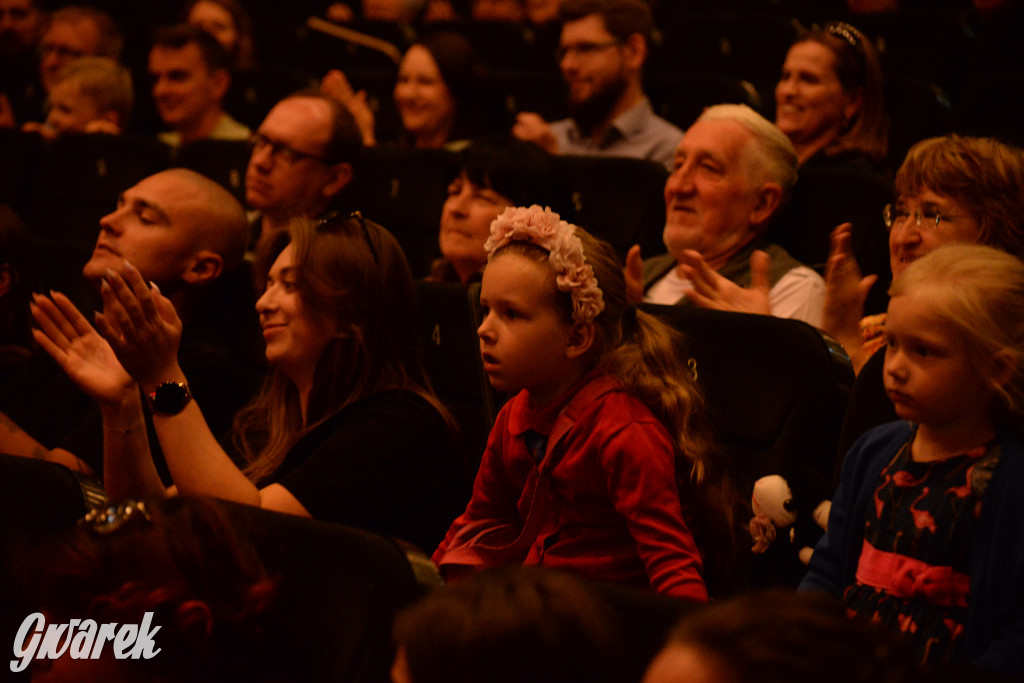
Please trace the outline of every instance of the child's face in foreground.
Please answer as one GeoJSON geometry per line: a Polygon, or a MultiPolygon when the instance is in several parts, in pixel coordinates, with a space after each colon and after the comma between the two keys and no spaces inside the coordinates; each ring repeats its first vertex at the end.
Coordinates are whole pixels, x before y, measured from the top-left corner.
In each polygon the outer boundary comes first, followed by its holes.
{"type": "Polygon", "coordinates": [[[93,100],[82,93],[79,84],[65,80],[54,85],[49,94],[50,108],[45,124],[50,127],[58,134],[73,132],[84,132],[88,123],[99,118],[101,113],[93,100]]]}
{"type": "Polygon", "coordinates": [[[990,429],[994,389],[972,361],[965,341],[934,313],[934,305],[928,294],[911,291],[894,297],[890,300],[884,331],[887,344],[885,353],[884,386],[900,418],[920,423],[923,429],[957,429],[974,425],[983,425],[990,429]]]}
{"type": "Polygon", "coordinates": [[[491,261],[484,270],[481,293],[483,321],[478,330],[485,369],[493,386],[500,391],[517,392],[523,389],[529,390],[534,401],[541,403],[556,397],[566,385],[566,376],[569,372],[566,353],[573,326],[556,306],[555,274],[546,263],[539,263],[520,254],[503,254],[491,261]]]}

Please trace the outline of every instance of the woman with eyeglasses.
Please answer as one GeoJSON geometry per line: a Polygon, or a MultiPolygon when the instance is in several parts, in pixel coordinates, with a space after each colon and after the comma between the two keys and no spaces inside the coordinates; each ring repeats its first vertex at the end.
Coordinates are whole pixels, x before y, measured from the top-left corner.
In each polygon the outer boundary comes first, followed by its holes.
{"type": "Polygon", "coordinates": [[[59,293],[51,299],[38,298],[33,312],[42,331],[36,338],[76,382],[100,404],[104,419],[105,482],[111,498],[161,496],[167,494],[149,455],[141,397],[148,401],[156,432],[178,494],[210,496],[353,526],[400,538],[428,550],[436,545],[461,505],[461,467],[450,418],[430,388],[419,357],[413,285],[408,264],[396,240],[386,230],[357,216],[313,223],[303,218],[261,237],[255,269],[262,294],[257,303],[271,373],[258,397],[235,417],[233,447],[248,464],[240,467],[209,430],[176,359],[182,325],[169,300],[126,262],[120,272],[108,271],[102,290],[105,312],[96,315],[97,332],[59,293]]]}
{"type": "Polygon", "coordinates": [[[832,22],[824,26],[802,31],[788,52],[775,90],[776,124],[789,137],[795,148],[801,165],[848,166],[877,170],[883,166],[888,150],[888,119],[883,100],[882,75],[878,54],[871,42],[856,28],[844,22],[832,22]]]}
{"type": "MultiPolygon", "coordinates": [[[[893,278],[897,278],[908,264],[944,244],[955,242],[974,242],[998,248],[1024,259],[1024,151],[994,139],[950,135],[921,141],[912,147],[895,178],[896,202],[885,207],[884,219],[889,231],[890,264],[893,278]]],[[[833,231],[831,252],[826,271],[825,330],[843,344],[858,372],[873,354],[883,346],[882,329],[885,314],[864,317],[864,300],[876,276],[862,277],[851,250],[850,224],[845,224],[833,231]]]]}

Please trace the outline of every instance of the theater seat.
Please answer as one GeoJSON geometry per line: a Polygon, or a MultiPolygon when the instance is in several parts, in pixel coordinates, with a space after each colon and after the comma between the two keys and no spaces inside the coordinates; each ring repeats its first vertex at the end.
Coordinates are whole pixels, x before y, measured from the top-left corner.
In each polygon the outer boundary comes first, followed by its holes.
{"type": "Polygon", "coordinates": [[[390,632],[394,614],[441,580],[426,556],[391,539],[354,528],[225,502],[240,531],[250,538],[268,571],[281,577],[268,628],[268,642],[279,643],[275,652],[268,653],[269,666],[280,672],[281,680],[351,683],[376,683],[387,681],[392,658],[390,632]]]}
{"type": "Polygon", "coordinates": [[[831,230],[843,222],[852,222],[852,251],[863,274],[876,274],[878,280],[871,293],[865,309],[870,312],[884,311],[887,303],[886,293],[891,277],[889,261],[888,234],[882,216],[884,206],[894,199],[891,181],[870,171],[838,167],[802,169],[790,202],[783,212],[778,224],[769,228],[766,237],[784,248],[795,258],[813,268],[823,275],[829,254],[831,230]]]}
{"type": "Polygon", "coordinates": [[[480,285],[418,281],[416,284],[424,361],[435,391],[459,422],[466,448],[466,483],[471,488],[491,429],[503,398],[494,391],[483,368],[477,333],[481,320],[479,304],[480,285]]]}
{"type": "MultiPolygon", "coordinates": [[[[441,582],[439,574],[423,553],[386,537],[344,526],[212,499],[214,505],[222,507],[233,531],[248,539],[269,576],[277,578],[276,594],[261,620],[261,642],[275,645],[248,655],[258,660],[266,675],[260,680],[319,681],[335,683],[379,683],[387,680],[392,657],[390,631],[395,612],[441,582]]],[[[50,483],[39,489],[25,489],[41,496],[29,506],[33,511],[60,505],[61,524],[45,530],[32,521],[37,531],[57,531],[71,526],[84,512],[76,506],[73,516],[62,502],[73,500],[74,487],[68,485],[58,501],[46,501],[45,495],[63,492],[63,486],[50,483]]],[[[9,582],[0,585],[0,632],[12,643],[14,630],[27,612],[8,595],[9,582]]],[[[178,498],[146,502],[151,506],[210,505],[209,499],[178,498]]],[[[25,487],[40,483],[40,477],[23,475],[11,480],[25,487]]],[[[18,557],[5,546],[4,558],[18,557]]],[[[209,542],[196,538],[197,546],[209,542]]]]}
{"type": "Polygon", "coordinates": [[[31,208],[26,220],[37,241],[81,245],[91,251],[98,232],[98,219],[114,210],[119,195],[140,180],[167,167],[169,155],[167,147],[154,139],[135,135],[69,134],[52,141],[44,150],[40,161],[31,208]]]}
{"type": "Polygon", "coordinates": [[[174,165],[190,169],[216,181],[229,191],[241,204],[245,205],[245,175],[250,155],[249,147],[247,141],[202,139],[186,143],[176,150],[173,159],[174,165]]]}
{"type": "Polygon", "coordinates": [[[753,84],[732,76],[708,72],[702,73],[668,74],[651,74],[645,80],[645,91],[649,93],[656,113],[685,131],[698,118],[705,108],[718,104],[726,103],[745,104],[756,110],[761,110],[762,106],[760,96],[753,84]]]}
{"type": "Polygon", "coordinates": [[[457,154],[441,149],[410,149],[388,146],[379,146],[365,149],[353,181],[343,191],[336,202],[343,211],[360,210],[365,218],[378,223],[389,230],[399,242],[409,262],[415,278],[428,275],[431,261],[440,253],[437,243],[441,210],[447,195],[447,186],[455,175],[457,154]]]}
{"type": "MultiPolygon", "coordinates": [[[[819,501],[831,497],[836,448],[853,377],[852,365],[842,347],[812,326],[799,321],[768,316],[716,311],[694,307],[641,304],[640,309],[654,314],[686,336],[679,357],[690,365],[707,402],[714,430],[725,456],[730,460],[747,501],[757,478],[772,474],[782,475],[789,483],[798,512],[797,537],[799,545],[812,545],[820,534],[810,515],[819,501]]],[[[755,556],[750,578],[753,585],[796,584],[805,570],[788,544],[776,542],[765,555],[755,556]]]]}
{"type": "Polygon", "coordinates": [[[595,235],[611,243],[622,260],[632,244],[640,244],[645,257],[660,254],[665,250],[662,238],[665,221],[665,207],[663,193],[668,171],[659,163],[634,158],[579,156],[564,155],[552,157],[556,171],[564,177],[571,191],[575,212],[575,223],[595,235]]]}

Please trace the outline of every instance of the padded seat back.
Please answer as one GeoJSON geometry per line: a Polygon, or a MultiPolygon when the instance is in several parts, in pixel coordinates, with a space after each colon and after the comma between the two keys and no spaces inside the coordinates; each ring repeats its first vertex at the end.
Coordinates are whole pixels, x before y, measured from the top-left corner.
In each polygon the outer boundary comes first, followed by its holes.
{"type": "Polygon", "coordinates": [[[250,155],[250,150],[247,141],[202,139],[183,144],[176,152],[173,159],[175,165],[190,169],[216,181],[226,189],[244,206],[245,202],[245,175],[250,155]]]}
{"type": "Polygon", "coordinates": [[[52,141],[44,150],[40,160],[35,190],[27,222],[37,240],[82,245],[91,250],[98,235],[98,220],[114,210],[121,193],[144,178],[168,167],[169,148],[154,139],[135,135],[69,134],[52,141]]]}
{"type": "Polygon", "coordinates": [[[421,341],[427,371],[436,392],[459,422],[467,452],[466,481],[471,487],[502,399],[491,386],[483,367],[477,333],[481,320],[479,305],[480,285],[418,281],[416,285],[421,329],[421,341]]]}
{"type": "Polygon", "coordinates": [[[390,630],[395,613],[421,595],[424,588],[403,547],[388,538],[350,527],[263,510],[256,507],[226,504],[241,533],[250,537],[266,569],[282,578],[269,620],[267,641],[280,644],[274,653],[266,653],[270,667],[285,680],[348,683],[379,683],[387,680],[392,659],[390,630]]]}
{"type": "Polygon", "coordinates": [[[663,253],[665,249],[662,238],[665,222],[664,186],[669,172],[659,163],[634,158],[581,156],[564,155],[553,157],[556,171],[565,179],[571,191],[575,212],[575,223],[596,236],[608,241],[622,260],[632,244],[640,244],[644,255],[648,256],[663,253]]]}
{"type": "Polygon", "coordinates": [[[891,181],[872,172],[857,169],[837,167],[833,168],[810,168],[801,170],[791,200],[778,223],[769,229],[765,238],[780,245],[794,257],[824,275],[830,249],[830,234],[836,226],[845,222],[852,223],[852,251],[864,275],[875,274],[879,278],[872,290],[866,309],[870,313],[884,310],[887,303],[886,293],[891,279],[887,230],[882,217],[884,206],[895,199],[891,181]]]}
{"type": "Polygon", "coordinates": [[[365,218],[378,223],[389,230],[399,242],[411,266],[414,277],[422,277],[428,274],[431,261],[439,255],[438,238],[441,210],[447,195],[447,186],[455,175],[457,154],[441,149],[409,149],[386,146],[365,149],[352,181],[343,191],[337,201],[342,210],[360,210],[365,218]]]}
{"type": "MultiPolygon", "coordinates": [[[[749,501],[756,479],[778,473],[789,482],[798,516],[796,535],[810,545],[820,535],[810,514],[822,499],[831,498],[837,443],[854,373],[848,357],[840,345],[804,322],[770,316],[716,311],[694,307],[642,304],[639,308],[657,316],[686,336],[679,353],[692,369],[707,402],[714,432],[738,479],[742,496],[749,501]]],[[[796,556],[796,549],[779,542],[771,548],[778,553],[755,558],[751,583],[796,583],[805,571],[796,556]]]]}

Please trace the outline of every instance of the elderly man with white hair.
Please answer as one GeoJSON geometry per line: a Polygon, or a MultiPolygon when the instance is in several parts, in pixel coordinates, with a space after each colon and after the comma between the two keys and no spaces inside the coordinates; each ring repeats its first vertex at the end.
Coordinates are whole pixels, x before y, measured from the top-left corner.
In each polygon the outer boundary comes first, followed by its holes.
{"type": "Polygon", "coordinates": [[[667,216],[663,237],[668,253],[643,261],[636,245],[627,256],[627,276],[633,300],[665,304],[689,302],[706,307],[796,318],[820,327],[826,284],[816,272],[795,260],[780,247],[763,240],[762,235],[785,202],[796,179],[797,156],[787,137],[774,125],[745,105],[716,105],[706,110],[689,129],[675,151],[673,171],[664,189],[667,216]]]}

